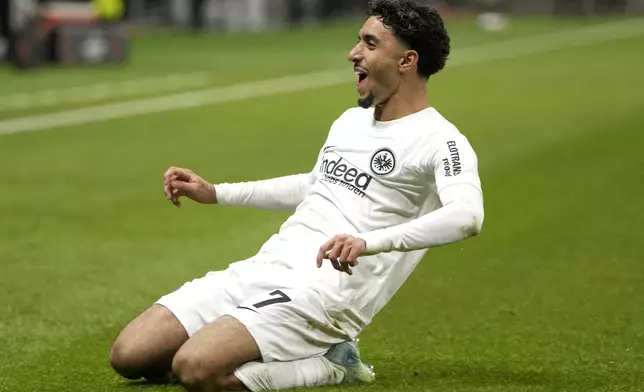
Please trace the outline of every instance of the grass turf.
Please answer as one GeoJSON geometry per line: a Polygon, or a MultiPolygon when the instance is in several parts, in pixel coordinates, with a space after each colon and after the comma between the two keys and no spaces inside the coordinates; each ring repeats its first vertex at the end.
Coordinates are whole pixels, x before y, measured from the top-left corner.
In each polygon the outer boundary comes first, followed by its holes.
{"type": "MultiPolygon", "coordinates": [[[[407,283],[360,338],[364,359],[376,365],[377,384],[350,388],[357,391],[638,391],[644,384],[643,324],[644,278],[641,223],[644,219],[644,157],[639,150],[644,141],[644,80],[641,76],[644,38],[623,39],[543,54],[449,68],[431,84],[432,103],[467,135],[478,152],[486,200],[486,221],[480,238],[431,251],[407,283]]],[[[0,201],[0,345],[0,391],[85,391],[180,390],[176,387],[155,387],[123,381],[112,372],[106,359],[110,343],[122,326],[161,295],[175,289],[185,281],[253,254],[288,214],[239,208],[204,207],[185,202],[181,211],[169,206],[161,192],[161,175],[168,165],[188,166],[215,182],[257,179],[310,170],[331,121],[356,99],[350,85],[42,132],[0,137],[0,164],[6,170],[0,201]]],[[[261,46],[277,47],[284,41],[294,56],[268,61],[280,73],[306,71],[321,64],[311,42],[321,42],[327,54],[342,53],[353,41],[358,24],[291,34],[269,34],[261,46]],[[307,55],[294,55],[300,47],[307,55]]],[[[241,36],[235,45],[223,38],[181,38],[168,42],[140,39],[141,57],[161,58],[181,40],[214,48],[247,44],[241,36]]],[[[467,22],[454,23],[453,34],[463,46],[502,38],[478,34],[467,22]]],[[[516,22],[518,36],[574,26],[575,22],[516,22]]],[[[232,62],[222,74],[251,79],[274,76],[270,70],[252,76],[232,62]]],[[[35,88],[25,76],[18,80],[8,72],[0,76],[17,90],[35,88]]],[[[109,80],[102,72],[79,71],[80,82],[109,80]]],[[[43,72],[55,88],[60,78],[76,71],[56,70],[43,72]]],[[[204,61],[185,71],[207,69],[213,60],[203,54],[204,61]]],[[[242,58],[263,62],[264,56],[245,54],[242,58]]],[[[344,56],[332,63],[344,65],[344,56]]],[[[145,60],[130,67],[145,67],[145,60]]]]}

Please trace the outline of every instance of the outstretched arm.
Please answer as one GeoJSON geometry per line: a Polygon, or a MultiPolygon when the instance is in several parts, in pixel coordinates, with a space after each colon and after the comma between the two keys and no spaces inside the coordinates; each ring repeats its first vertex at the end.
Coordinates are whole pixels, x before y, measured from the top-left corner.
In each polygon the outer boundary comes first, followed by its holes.
{"type": "Polygon", "coordinates": [[[314,183],[316,178],[314,173],[308,173],[298,174],[269,179],[249,182],[227,183],[223,183],[214,185],[217,203],[224,205],[256,207],[266,209],[284,209],[293,210],[301,203],[308,192],[310,186],[314,183]]]}
{"type": "Polygon", "coordinates": [[[180,198],[185,197],[203,204],[215,204],[256,207],[267,209],[293,209],[301,203],[316,178],[314,173],[290,175],[271,179],[250,182],[230,183],[225,183],[213,185],[189,169],[171,167],[164,175],[164,192],[166,196],[175,206],[180,207],[180,198]]]}
{"type": "MultiPolygon", "coordinates": [[[[303,201],[309,190],[316,180],[314,169],[310,172],[284,176],[270,179],[246,182],[228,183],[222,183],[214,185],[217,200],[218,204],[234,206],[243,206],[274,210],[293,210],[303,201]]],[[[318,160],[322,151],[322,150],[318,154],[318,160]]]]}
{"type": "Polygon", "coordinates": [[[307,173],[297,174],[262,180],[245,182],[212,184],[188,169],[172,167],[164,175],[164,192],[166,196],[175,206],[180,207],[179,197],[185,197],[203,204],[219,204],[233,206],[244,206],[275,210],[280,209],[294,210],[303,200],[316,179],[314,171],[307,173]]]}

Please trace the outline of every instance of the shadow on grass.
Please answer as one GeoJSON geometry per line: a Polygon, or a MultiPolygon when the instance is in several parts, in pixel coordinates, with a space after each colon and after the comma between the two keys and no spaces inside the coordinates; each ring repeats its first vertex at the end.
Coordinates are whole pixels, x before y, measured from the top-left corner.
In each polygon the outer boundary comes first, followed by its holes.
{"type": "Polygon", "coordinates": [[[134,387],[142,389],[160,389],[167,388],[165,389],[176,388],[182,388],[179,384],[175,382],[152,382],[145,379],[142,379],[133,381],[131,380],[126,381],[123,385],[127,387],[134,387]]]}

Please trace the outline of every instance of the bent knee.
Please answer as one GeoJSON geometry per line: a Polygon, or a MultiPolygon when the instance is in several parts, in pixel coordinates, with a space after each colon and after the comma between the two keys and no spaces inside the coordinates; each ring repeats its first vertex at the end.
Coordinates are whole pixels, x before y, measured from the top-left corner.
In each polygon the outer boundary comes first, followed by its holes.
{"type": "Polygon", "coordinates": [[[184,328],[175,316],[166,308],[155,304],[127,325],[120,333],[118,337],[112,345],[109,356],[111,365],[117,373],[128,379],[138,379],[144,377],[163,377],[170,371],[170,367],[174,354],[188,338],[184,328]]]}
{"type": "Polygon", "coordinates": [[[112,367],[117,373],[125,378],[134,380],[139,379],[144,376],[141,373],[142,364],[140,357],[137,352],[136,348],[123,339],[119,338],[112,344],[110,351],[109,358],[112,367]]]}
{"type": "Polygon", "coordinates": [[[189,391],[202,391],[206,390],[211,391],[213,390],[218,391],[229,390],[233,389],[240,384],[236,378],[232,379],[230,375],[223,374],[217,366],[200,358],[180,351],[175,357],[172,364],[172,372],[183,386],[189,391]]]}
{"type": "Polygon", "coordinates": [[[196,357],[185,353],[180,350],[175,356],[172,363],[172,373],[176,376],[180,383],[190,390],[192,390],[201,385],[208,379],[208,374],[206,365],[196,357]]]}

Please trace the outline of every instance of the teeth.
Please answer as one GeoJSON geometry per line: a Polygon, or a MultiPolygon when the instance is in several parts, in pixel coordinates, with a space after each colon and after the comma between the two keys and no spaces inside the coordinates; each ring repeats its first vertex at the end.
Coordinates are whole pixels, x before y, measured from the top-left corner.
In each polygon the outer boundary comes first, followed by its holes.
{"type": "Polygon", "coordinates": [[[367,75],[366,73],[358,70],[354,70],[355,75],[357,75],[357,82],[360,83],[361,83],[366,79],[367,75]]]}

